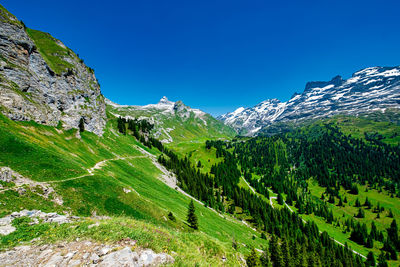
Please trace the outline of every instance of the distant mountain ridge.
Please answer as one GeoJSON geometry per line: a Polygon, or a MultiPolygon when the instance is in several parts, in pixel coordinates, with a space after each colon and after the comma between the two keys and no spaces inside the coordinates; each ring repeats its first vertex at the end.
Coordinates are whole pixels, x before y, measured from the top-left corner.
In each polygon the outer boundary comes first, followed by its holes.
{"type": "Polygon", "coordinates": [[[232,112],[219,116],[218,119],[237,130],[240,134],[249,135],[256,135],[269,126],[279,122],[289,122],[296,123],[307,120],[311,120],[328,117],[339,114],[354,115],[369,113],[375,111],[380,111],[384,112],[387,108],[400,108],[400,67],[370,67],[354,73],[351,78],[345,80],[340,76],[336,76],[330,81],[320,81],[308,82],[303,93],[299,94],[294,94],[290,100],[286,102],[282,102],[277,99],[272,99],[266,100],[251,108],[239,108],[232,112]]]}
{"type": "Polygon", "coordinates": [[[186,105],[181,101],[174,102],[169,100],[164,95],[157,104],[150,104],[142,106],[132,105],[120,105],[106,99],[107,109],[114,115],[134,119],[145,119],[156,126],[154,136],[165,143],[171,143],[175,141],[191,141],[204,138],[227,137],[234,137],[235,131],[230,127],[225,125],[210,115],[198,109],[192,108],[186,105]]]}

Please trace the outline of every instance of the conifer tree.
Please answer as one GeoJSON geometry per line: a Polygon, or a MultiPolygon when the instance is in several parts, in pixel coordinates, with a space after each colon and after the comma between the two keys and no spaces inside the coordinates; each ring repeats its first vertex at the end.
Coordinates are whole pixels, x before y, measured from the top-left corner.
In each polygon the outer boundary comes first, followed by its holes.
{"type": "Polygon", "coordinates": [[[367,248],[373,248],[373,240],[371,235],[368,235],[366,245],[367,248]]]}
{"type": "Polygon", "coordinates": [[[270,267],[271,263],[270,262],[269,256],[268,249],[265,247],[263,252],[260,257],[260,260],[261,266],[266,267],[270,267]]]}
{"type": "Polygon", "coordinates": [[[355,202],[355,207],[361,207],[361,205],[359,199],[357,198],[355,202]]]}
{"type": "Polygon", "coordinates": [[[125,135],[126,133],[126,129],[125,120],[123,118],[119,117],[117,121],[118,125],[118,128],[119,132],[125,135]]]}
{"type": "Polygon", "coordinates": [[[279,267],[284,266],[283,263],[282,256],[279,244],[278,245],[278,241],[275,235],[272,235],[271,242],[270,240],[269,246],[270,256],[272,263],[274,267],[279,267]]]}
{"type": "Polygon", "coordinates": [[[251,250],[251,252],[246,258],[246,263],[248,267],[254,267],[259,266],[259,259],[256,251],[253,247],[251,250]]]}
{"type": "Polygon", "coordinates": [[[283,259],[284,266],[290,266],[291,264],[291,259],[289,249],[288,243],[287,243],[286,239],[282,239],[281,246],[282,259],[283,259]]]}
{"type": "Polygon", "coordinates": [[[198,229],[198,224],[197,217],[195,213],[195,208],[193,200],[191,200],[189,204],[187,218],[187,222],[188,222],[190,227],[196,230],[198,229]]]}
{"type": "Polygon", "coordinates": [[[283,198],[280,192],[279,194],[278,192],[277,201],[279,205],[283,205],[283,201],[284,203],[283,198]]]}
{"type": "Polygon", "coordinates": [[[393,216],[394,218],[393,213],[391,209],[389,209],[389,213],[388,216],[389,218],[393,218],[393,216]]]}
{"type": "Polygon", "coordinates": [[[359,208],[358,212],[356,216],[358,218],[365,218],[365,214],[362,208],[359,208]]]}
{"type": "Polygon", "coordinates": [[[371,223],[371,228],[370,235],[372,238],[376,240],[378,236],[377,229],[377,228],[374,222],[371,223]]]}
{"type": "Polygon", "coordinates": [[[388,237],[398,252],[400,249],[400,244],[398,234],[398,229],[397,224],[395,219],[394,218],[389,228],[387,229],[388,237]]]}
{"type": "Polygon", "coordinates": [[[385,254],[382,250],[381,253],[378,257],[378,266],[381,267],[388,267],[388,263],[387,263],[385,254]]]}
{"type": "Polygon", "coordinates": [[[366,266],[375,266],[376,264],[374,256],[372,252],[369,252],[367,256],[367,258],[365,262],[366,266]]]}
{"type": "Polygon", "coordinates": [[[168,217],[170,220],[175,222],[176,220],[176,219],[172,212],[169,212],[168,217]]]}
{"type": "Polygon", "coordinates": [[[80,132],[84,132],[85,130],[84,124],[84,120],[82,117],[79,122],[79,130],[80,132]]]}

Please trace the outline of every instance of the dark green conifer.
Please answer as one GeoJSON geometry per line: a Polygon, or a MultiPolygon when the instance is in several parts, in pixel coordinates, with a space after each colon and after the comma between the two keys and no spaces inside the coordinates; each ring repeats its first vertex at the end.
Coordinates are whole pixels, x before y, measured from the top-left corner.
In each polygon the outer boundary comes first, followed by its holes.
{"type": "Polygon", "coordinates": [[[169,212],[168,217],[170,220],[175,222],[176,220],[176,219],[172,212],[169,212]]]}
{"type": "Polygon", "coordinates": [[[264,250],[260,257],[260,262],[262,267],[270,267],[271,263],[270,262],[268,250],[267,248],[264,248],[264,250]]]}
{"type": "Polygon", "coordinates": [[[84,132],[85,131],[84,120],[82,117],[79,122],[79,130],[80,132],[84,132]]]}
{"type": "Polygon", "coordinates": [[[388,262],[387,264],[386,257],[384,251],[381,251],[381,253],[378,257],[378,266],[381,267],[388,267],[388,262]]]}
{"type": "Polygon", "coordinates": [[[252,248],[250,253],[251,254],[247,255],[246,259],[246,263],[248,267],[255,267],[260,265],[259,259],[256,251],[254,248],[252,248]]]}
{"type": "Polygon", "coordinates": [[[195,208],[193,200],[191,200],[189,204],[187,218],[187,222],[188,222],[190,227],[196,230],[198,229],[198,224],[197,217],[195,213],[195,208]]]}

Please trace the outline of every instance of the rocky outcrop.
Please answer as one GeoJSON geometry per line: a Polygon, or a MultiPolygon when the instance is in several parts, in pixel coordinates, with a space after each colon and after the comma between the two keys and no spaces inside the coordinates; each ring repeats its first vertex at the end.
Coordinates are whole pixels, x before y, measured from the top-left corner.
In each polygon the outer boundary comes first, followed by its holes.
{"type": "Polygon", "coordinates": [[[0,180],[4,182],[10,182],[14,180],[13,173],[13,172],[10,168],[6,167],[1,167],[0,170],[0,180]]]}
{"type": "Polygon", "coordinates": [[[14,120],[32,120],[42,124],[55,126],[61,123],[64,128],[77,128],[82,117],[84,119],[85,129],[101,136],[106,123],[105,102],[100,91],[100,87],[92,69],[88,68],[77,55],[58,40],[45,33],[28,29],[11,14],[0,5],[0,108],[2,113],[14,120]]]}
{"type": "Polygon", "coordinates": [[[61,243],[54,245],[30,246],[20,246],[4,252],[0,254],[0,261],[1,266],[105,266],[122,267],[157,266],[174,263],[174,259],[170,255],[163,253],[156,253],[149,249],[143,250],[139,249],[132,251],[131,246],[135,246],[136,241],[132,240],[110,245],[96,243],[88,241],[80,241],[65,243],[61,243]]]}
{"type": "Polygon", "coordinates": [[[8,167],[0,167],[0,181],[6,182],[6,184],[0,184],[0,196],[5,191],[10,190],[14,190],[21,195],[25,194],[27,189],[44,198],[50,200],[58,205],[62,205],[63,201],[62,197],[56,193],[53,187],[48,183],[44,182],[40,182],[34,181],[21,175],[17,172],[14,171],[8,167]]]}
{"type": "Polygon", "coordinates": [[[12,225],[12,221],[17,218],[24,217],[28,217],[32,219],[31,225],[38,224],[40,219],[43,222],[48,223],[52,222],[61,224],[70,222],[73,220],[79,219],[79,217],[62,215],[55,213],[46,213],[39,210],[23,210],[18,212],[14,212],[10,215],[0,218],[0,235],[7,235],[15,231],[17,229],[12,225]]]}

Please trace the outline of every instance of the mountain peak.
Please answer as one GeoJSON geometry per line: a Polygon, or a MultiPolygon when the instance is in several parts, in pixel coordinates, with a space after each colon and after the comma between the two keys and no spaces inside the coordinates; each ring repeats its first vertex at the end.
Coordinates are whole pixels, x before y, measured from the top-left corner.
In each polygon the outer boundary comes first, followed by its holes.
{"type": "Polygon", "coordinates": [[[167,100],[169,99],[165,96],[163,96],[159,101],[158,103],[161,104],[171,104],[174,102],[167,100]]]}
{"type": "Polygon", "coordinates": [[[387,108],[400,108],[400,104],[399,100],[400,94],[400,67],[370,67],[354,73],[351,78],[345,80],[340,76],[335,76],[329,81],[314,81],[306,83],[305,90],[300,94],[295,93],[289,101],[285,102],[281,102],[276,99],[272,99],[266,100],[250,108],[236,110],[233,112],[219,116],[220,120],[224,121],[225,124],[230,125],[240,132],[250,135],[256,134],[263,128],[277,122],[297,122],[305,120],[328,117],[338,114],[356,115],[375,111],[379,110],[383,111],[387,108]]]}

